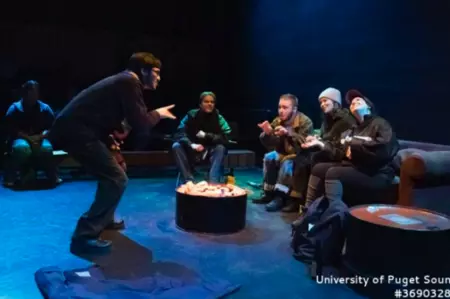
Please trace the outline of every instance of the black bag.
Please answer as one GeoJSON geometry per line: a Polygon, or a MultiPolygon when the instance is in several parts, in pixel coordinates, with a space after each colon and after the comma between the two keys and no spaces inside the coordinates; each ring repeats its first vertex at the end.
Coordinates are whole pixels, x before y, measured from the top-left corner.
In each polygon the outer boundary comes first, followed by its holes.
{"type": "Polygon", "coordinates": [[[338,265],[341,259],[342,251],[345,240],[345,225],[348,212],[348,207],[343,201],[329,201],[326,197],[321,197],[314,201],[310,206],[307,211],[292,227],[292,235],[291,246],[294,252],[293,254],[296,259],[308,264],[317,258],[317,244],[320,244],[320,262],[324,265],[338,265]]]}

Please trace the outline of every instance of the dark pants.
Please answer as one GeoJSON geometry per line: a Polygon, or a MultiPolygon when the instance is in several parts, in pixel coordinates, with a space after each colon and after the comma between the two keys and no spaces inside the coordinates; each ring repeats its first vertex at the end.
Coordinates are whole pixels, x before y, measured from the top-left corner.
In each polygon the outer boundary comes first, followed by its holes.
{"type": "MultiPolygon", "coordinates": [[[[205,152],[198,153],[193,150],[183,143],[175,142],[172,147],[173,152],[176,163],[178,168],[181,173],[182,178],[184,182],[194,180],[194,176],[193,172],[194,166],[197,162],[197,160],[202,160],[203,156],[205,152]]],[[[222,175],[223,165],[224,160],[227,154],[227,148],[223,145],[220,144],[210,148],[206,147],[204,149],[208,151],[205,160],[208,156],[210,159],[211,165],[209,173],[209,181],[212,183],[219,183],[222,175]]]]}
{"type": "Polygon", "coordinates": [[[306,198],[306,206],[308,207],[311,203],[313,201],[323,195],[324,195],[330,200],[342,200],[343,192],[343,186],[356,186],[361,189],[374,190],[384,188],[390,185],[392,180],[392,176],[382,173],[378,173],[373,175],[369,175],[354,168],[350,163],[342,162],[339,163],[332,162],[328,163],[320,163],[315,165],[312,169],[308,184],[308,188],[306,198]]]}
{"type": "Polygon", "coordinates": [[[292,184],[292,188],[297,195],[296,197],[304,199],[306,194],[308,183],[309,176],[311,171],[312,157],[313,152],[309,150],[305,150],[298,153],[295,158],[294,168],[293,175],[292,184]]]}
{"type": "MultiPolygon", "coordinates": [[[[10,182],[15,182],[17,171],[21,170],[22,176],[24,175],[34,168],[40,169],[45,171],[47,177],[51,180],[56,180],[57,176],[57,168],[52,159],[53,152],[53,148],[49,140],[44,139],[39,143],[35,144],[19,138],[12,142],[11,153],[6,161],[5,170],[5,181],[10,182]]],[[[20,179],[25,180],[23,177],[20,179]]]]}
{"type": "Polygon", "coordinates": [[[69,148],[64,149],[89,172],[97,178],[98,183],[94,201],[89,210],[82,215],[79,220],[73,236],[74,239],[79,238],[98,238],[101,233],[108,224],[114,221],[114,214],[127,185],[128,178],[125,172],[119,165],[106,145],[100,141],[94,141],[83,145],[79,145],[69,148]]]}

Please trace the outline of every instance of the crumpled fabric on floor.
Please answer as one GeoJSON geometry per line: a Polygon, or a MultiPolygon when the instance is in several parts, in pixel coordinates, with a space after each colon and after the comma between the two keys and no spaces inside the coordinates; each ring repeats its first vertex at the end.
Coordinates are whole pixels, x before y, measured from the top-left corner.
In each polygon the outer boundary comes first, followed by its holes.
{"type": "Polygon", "coordinates": [[[48,299],[67,299],[71,298],[82,299],[120,299],[124,298],[129,299],[157,299],[182,298],[197,299],[222,298],[238,290],[241,286],[219,279],[209,279],[205,277],[199,277],[193,281],[187,281],[182,279],[164,276],[159,274],[147,277],[138,278],[130,280],[106,279],[99,268],[95,267],[80,270],[64,271],[58,267],[52,266],[39,269],[35,274],[35,280],[42,295],[48,299]]]}

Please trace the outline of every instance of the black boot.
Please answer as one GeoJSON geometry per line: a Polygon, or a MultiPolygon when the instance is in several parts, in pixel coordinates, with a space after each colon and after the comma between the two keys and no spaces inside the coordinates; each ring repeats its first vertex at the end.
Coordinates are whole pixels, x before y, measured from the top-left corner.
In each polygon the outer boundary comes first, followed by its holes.
{"type": "Polygon", "coordinates": [[[280,192],[276,192],[271,202],[266,205],[266,211],[270,212],[274,212],[279,211],[284,207],[286,201],[285,196],[284,194],[280,192]]]}
{"type": "Polygon", "coordinates": [[[251,201],[256,204],[266,204],[272,201],[274,197],[274,192],[272,191],[264,191],[263,197],[254,199],[251,201]]]}

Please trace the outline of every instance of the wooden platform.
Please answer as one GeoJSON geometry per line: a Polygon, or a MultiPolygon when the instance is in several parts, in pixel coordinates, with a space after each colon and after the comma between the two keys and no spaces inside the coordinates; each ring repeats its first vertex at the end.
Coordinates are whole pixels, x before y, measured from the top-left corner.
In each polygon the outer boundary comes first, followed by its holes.
{"type": "MultiPolygon", "coordinates": [[[[123,151],[122,153],[126,162],[128,167],[137,167],[142,166],[161,167],[174,166],[175,162],[172,153],[169,151],[123,151]]],[[[255,166],[255,154],[253,151],[236,149],[237,150],[229,150],[228,154],[225,160],[224,166],[228,168],[230,167],[237,168],[249,168],[255,166]]],[[[80,166],[78,162],[73,159],[64,151],[54,151],[53,155],[58,161],[59,167],[75,168],[80,166]]]]}

